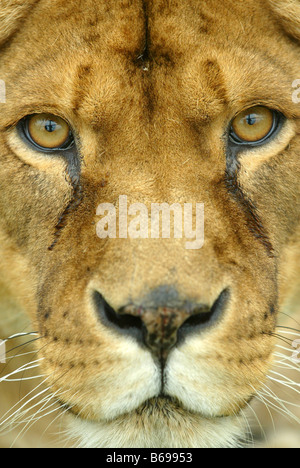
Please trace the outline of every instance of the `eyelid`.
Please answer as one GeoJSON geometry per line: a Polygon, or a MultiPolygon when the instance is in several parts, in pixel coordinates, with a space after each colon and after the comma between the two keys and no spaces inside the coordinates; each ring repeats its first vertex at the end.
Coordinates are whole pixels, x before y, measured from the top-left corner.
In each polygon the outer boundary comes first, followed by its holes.
{"type": "Polygon", "coordinates": [[[51,153],[55,153],[70,150],[75,144],[75,135],[72,127],[67,120],[53,114],[48,114],[54,117],[58,117],[66,122],[70,129],[69,138],[67,141],[68,142],[70,138],[70,143],[65,147],[49,148],[38,145],[33,139],[29,131],[28,126],[28,119],[33,116],[38,114],[32,114],[24,117],[19,121],[15,127],[18,131],[23,140],[26,139],[26,143],[31,145],[34,149],[40,152],[48,154],[51,153]]]}

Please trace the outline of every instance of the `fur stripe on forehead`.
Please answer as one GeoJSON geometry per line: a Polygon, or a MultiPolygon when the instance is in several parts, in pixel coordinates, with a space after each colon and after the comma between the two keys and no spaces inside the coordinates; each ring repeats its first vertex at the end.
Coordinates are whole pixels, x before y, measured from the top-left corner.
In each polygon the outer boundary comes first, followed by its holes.
{"type": "Polygon", "coordinates": [[[272,9],[276,14],[276,15],[280,17],[280,20],[288,34],[291,35],[300,41],[300,0],[269,0],[270,5],[272,9]]]}

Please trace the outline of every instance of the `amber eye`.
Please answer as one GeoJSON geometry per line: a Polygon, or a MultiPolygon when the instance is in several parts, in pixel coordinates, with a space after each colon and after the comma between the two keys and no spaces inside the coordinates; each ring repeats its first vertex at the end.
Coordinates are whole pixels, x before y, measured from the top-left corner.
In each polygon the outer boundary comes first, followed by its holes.
{"type": "Polygon", "coordinates": [[[35,145],[44,150],[52,150],[66,149],[70,147],[74,140],[70,127],[66,121],[59,117],[45,113],[43,114],[37,114],[29,116],[24,119],[24,126],[25,136],[35,145]]]}
{"type": "Polygon", "coordinates": [[[256,144],[264,142],[277,128],[278,120],[278,113],[268,108],[261,106],[257,106],[241,112],[232,122],[230,135],[233,141],[240,144],[242,143],[247,144],[256,144]]]}

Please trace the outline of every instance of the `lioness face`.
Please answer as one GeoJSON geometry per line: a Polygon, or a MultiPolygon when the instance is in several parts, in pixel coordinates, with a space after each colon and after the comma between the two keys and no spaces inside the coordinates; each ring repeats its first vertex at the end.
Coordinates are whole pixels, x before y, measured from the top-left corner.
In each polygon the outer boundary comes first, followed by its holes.
{"type": "Polygon", "coordinates": [[[272,361],[273,333],[281,297],[280,281],[284,263],[284,248],[298,230],[300,205],[299,132],[300,106],[292,101],[292,84],[299,74],[300,52],[297,42],[286,35],[266,1],[146,1],[134,0],[76,1],[43,0],[23,12],[19,30],[6,35],[1,47],[0,77],[6,84],[6,102],[0,105],[0,208],[1,266],[3,281],[10,285],[41,337],[38,343],[43,372],[61,404],[70,409],[74,433],[82,439],[82,445],[113,446],[229,446],[244,432],[237,416],[263,384],[272,361]],[[137,202],[150,212],[153,204],[167,203],[193,207],[193,230],[197,224],[196,203],[204,207],[204,246],[187,249],[187,236],[174,236],[172,222],[170,238],[132,235],[126,229],[138,214],[127,210],[137,202]],[[126,200],[127,225],[117,217],[115,236],[99,237],[99,205],[109,203],[119,215],[121,200],[126,200]]]}

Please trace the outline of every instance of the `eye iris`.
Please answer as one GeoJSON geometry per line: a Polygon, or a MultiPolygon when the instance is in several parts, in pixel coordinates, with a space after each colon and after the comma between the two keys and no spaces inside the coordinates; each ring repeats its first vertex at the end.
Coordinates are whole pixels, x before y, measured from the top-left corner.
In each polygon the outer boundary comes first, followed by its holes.
{"type": "Polygon", "coordinates": [[[268,136],[272,129],[274,121],[274,113],[270,109],[260,106],[245,111],[238,115],[234,120],[232,124],[232,128],[234,135],[238,137],[239,140],[246,142],[258,142],[262,140],[268,136]]]}
{"type": "Polygon", "coordinates": [[[59,148],[66,144],[70,137],[70,127],[64,120],[59,117],[54,116],[49,114],[36,114],[38,115],[31,116],[28,122],[28,129],[30,136],[34,143],[35,143],[41,147],[49,149],[59,148]]]}

